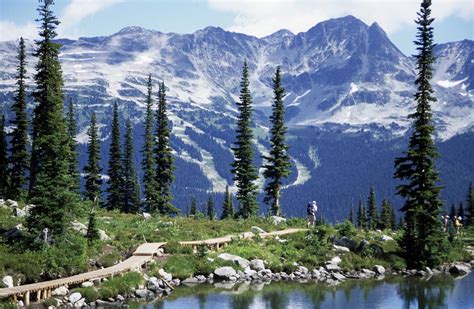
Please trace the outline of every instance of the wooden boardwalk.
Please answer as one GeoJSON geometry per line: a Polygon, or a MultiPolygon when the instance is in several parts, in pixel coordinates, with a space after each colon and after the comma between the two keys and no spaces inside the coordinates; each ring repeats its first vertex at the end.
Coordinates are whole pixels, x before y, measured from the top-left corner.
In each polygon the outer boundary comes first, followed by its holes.
{"type": "MultiPolygon", "coordinates": [[[[52,297],[52,292],[55,288],[66,285],[76,285],[88,281],[92,281],[115,276],[134,270],[141,270],[142,266],[153,259],[153,256],[160,255],[159,249],[167,243],[161,242],[159,243],[145,243],[139,246],[133,254],[133,256],[116,265],[106,268],[88,272],[69,277],[48,281],[0,289],[0,298],[13,297],[15,300],[20,297],[24,300],[25,305],[29,304],[31,296],[35,294],[36,301],[52,297]]],[[[245,239],[252,238],[256,234],[249,232],[226,236],[212,239],[192,241],[181,241],[180,244],[191,246],[195,249],[199,244],[205,244],[212,248],[218,249],[228,243],[234,238],[239,237],[245,239]]],[[[295,228],[265,233],[261,233],[260,237],[264,238],[274,236],[280,236],[304,231],[307,229],[293,229],[295,228]]]]}

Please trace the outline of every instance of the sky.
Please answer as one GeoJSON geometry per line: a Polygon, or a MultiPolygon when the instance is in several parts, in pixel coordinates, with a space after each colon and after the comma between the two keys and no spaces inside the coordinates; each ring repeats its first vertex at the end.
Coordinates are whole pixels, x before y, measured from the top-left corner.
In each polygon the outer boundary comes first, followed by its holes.
{"type": "MultiPolygon", "coordinates": [[[[306,31],[319,22],[332,18],[353,15],[369,25],[376,22],[386,31],[389,37],[401,51],[408,55],[415,53],[412,41],[415,39],[416,27],[414,22],[420,1],[414,0],[56,0],[53,9],[61,24],[58,28],[59,37],[75,39],[82,36],[93,36],[110,35],[127,26],[138,26],[163,32],[190,33],[208,26],[218,26],[230,31],[239,32],[260,37],[268,35],[281,29],[287,29],[295,33],[306,31]]],[[[474,0],[433,0],[432,14],[435,19],[435,43],[440,43],[465,39],[474,39],[474,0]]],[[[37,37],[37,12],[38,0],[0,0],[0,41],[15,40],[21,36],[32,39],[37,37]]]]}

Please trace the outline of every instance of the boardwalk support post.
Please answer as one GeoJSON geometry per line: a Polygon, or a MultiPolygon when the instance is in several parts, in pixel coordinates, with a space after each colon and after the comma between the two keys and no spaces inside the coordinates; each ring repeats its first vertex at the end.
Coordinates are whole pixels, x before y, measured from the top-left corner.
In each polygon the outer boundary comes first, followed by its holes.
{"type": "Polygon", "coordinates": [[[25,306],[29,306],[30,304],[30,291],[26,291],[24,294],[24,302],[25,306]]]}

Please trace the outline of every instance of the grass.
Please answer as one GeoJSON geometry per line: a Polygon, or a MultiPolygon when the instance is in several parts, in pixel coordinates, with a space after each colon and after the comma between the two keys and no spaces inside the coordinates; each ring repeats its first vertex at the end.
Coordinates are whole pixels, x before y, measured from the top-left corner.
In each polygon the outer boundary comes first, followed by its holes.
{"type": "Polygon", "coordinates": [[[125,274],[121,277],[115,277],[107,281],[103,282],[99,288],[98,293],[98,298],[103,299],[113,298],[120,294],[122,295],[130,293],[140,285],[144,283],[143,277],[141,273],[134,272],[130,272],[125,274]]]}

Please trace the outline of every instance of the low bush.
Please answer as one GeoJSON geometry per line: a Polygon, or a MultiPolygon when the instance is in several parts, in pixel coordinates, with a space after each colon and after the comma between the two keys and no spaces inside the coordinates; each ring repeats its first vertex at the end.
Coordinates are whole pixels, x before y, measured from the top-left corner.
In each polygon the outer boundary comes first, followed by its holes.
{"type": "Polygon", "coordinates": [[[143,277],[141,273],[134,272],[130,272],[120,277],[115,277],[107,281],[103,282],[99,289],[99,299],[106,299],[117,296],[119,294],[123,295],[131,292],[144,282],[143,277]]]}
{"type": "Polygon", "coordinates": [[[95,302],[99,297],[99,293],[95,287],[87,287],[83,288],[77,288],[72,291],[73,292],[77,292],[81,294],[85,299],[86,303],[95,302]]]}
{"type": "Polygon", "coordinates": [[[190,246],[185,246],[181,245],[178,241],[174,240],[171,240],[167,242],[164,247],[165,252],[169,254],[192,254],[193,252],[192,247],[190,246]]]}
{"type": "Polygon", "coordinates": [[[356,228],[354,226],[350,221],[346,220],[345,221],[336,225],[335,227],[340,237],[345,237],[352,238],[356,236],[357,232],[356,228]]]}
{"type": "Polygon", "coordinates": [[[51,299],[47,299],[43,302],[43,306],[46,308],[51,307],[49,306],[54,306],[54,307],[58,305],[58,301],[54,298],[49,298],[51,299]]]}

